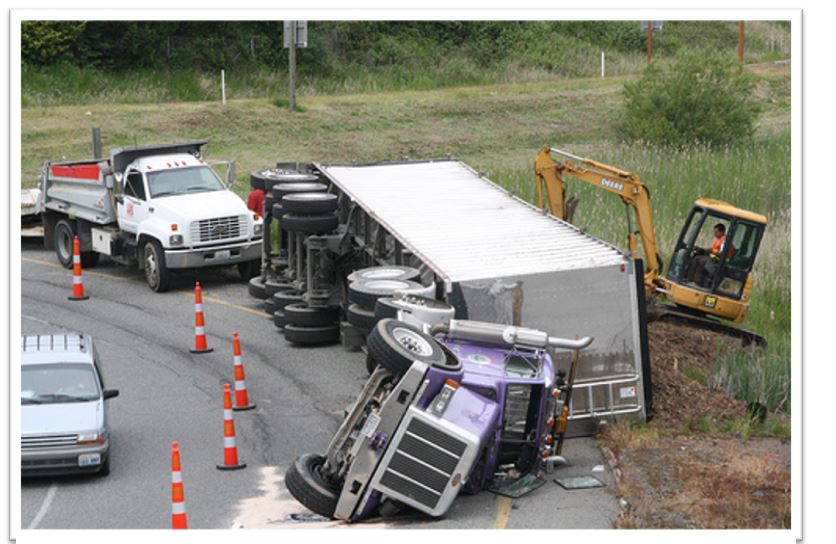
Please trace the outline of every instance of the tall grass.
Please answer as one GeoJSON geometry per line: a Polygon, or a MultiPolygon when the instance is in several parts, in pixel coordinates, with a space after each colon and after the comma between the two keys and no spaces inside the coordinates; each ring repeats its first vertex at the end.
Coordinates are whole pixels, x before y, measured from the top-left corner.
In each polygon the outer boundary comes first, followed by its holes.
{"type": "MultiPolygon", "coordinates": [[[[790,140],[788,131],[765,137],[749,145],[716,150],[695,148],[679,151],[669,151],[647,146],[594,144],[570,150],[639,174],[651,193],[657,244],[664,263],[670,263],[670,253],[691,207],[696,199],[709,197],[727,201],[737,206],[766,215],[769,220],[753,272],[754,282],[749,311],[744,326],[764,336],[769,344],[765,350],[733,350],[719,355],[714,383],[737,397],[766,405],[771,410],[789,410],[790,369],[791,275],[790,202],[790,140]]],[[[615,196],[570,178],[567,182],[567,195],[579,195],[580,203],[573,222],[585,230],[626,250],[627,225],[622,202],[615,196]]],[[[532,168],[508,169],[491,171],[492,178],[519,196],[531,202],[536,202],[532,168]]]]}

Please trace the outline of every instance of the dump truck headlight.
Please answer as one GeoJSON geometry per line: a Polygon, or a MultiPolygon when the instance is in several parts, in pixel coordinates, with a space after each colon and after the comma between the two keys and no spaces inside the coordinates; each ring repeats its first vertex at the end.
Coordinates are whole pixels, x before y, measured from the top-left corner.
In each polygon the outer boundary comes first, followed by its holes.
{"type": "Polygon", "coordinates": [[[258,223],[254,225],[253,230],[254,235],[261,235],[263,232],[263,223],[258,223]]]}
{"type": "Polygon", "coordinates": [[[169,245],[172,246],[179,246],[183,244],[183,236],[181,235],[171,235],[169,238],[169,245]]]}

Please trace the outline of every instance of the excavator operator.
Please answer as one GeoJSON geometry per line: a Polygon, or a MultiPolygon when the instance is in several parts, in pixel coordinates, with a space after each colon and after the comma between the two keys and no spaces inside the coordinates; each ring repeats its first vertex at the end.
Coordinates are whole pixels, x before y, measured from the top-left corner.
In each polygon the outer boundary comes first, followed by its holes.
{"type": "MultiPolygon", "coordinates": [[[[726,230],[725,225],[721,223],[714,224],[714,239],[710,250],[699,248],[695,248],[696,256],[692,259],[688,276],[688,280],[704,287],[709,278],[713,276],[722,253],[725,248],[726,240],[726,230]]],[[[731,245],[725,258],[728,260],[732,258],[735,252],[735,248],[731,245]]]]}

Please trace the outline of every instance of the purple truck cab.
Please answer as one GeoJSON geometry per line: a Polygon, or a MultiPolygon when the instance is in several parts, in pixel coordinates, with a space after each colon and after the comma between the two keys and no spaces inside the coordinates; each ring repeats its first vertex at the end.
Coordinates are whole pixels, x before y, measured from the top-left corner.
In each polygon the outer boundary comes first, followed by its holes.
{"type": "Polygon", "coordinates": [[[308,508],[324,516],[352,522],[369,518],[391,506],[408,506],[432,516],[443,516],[459,492],[473,493],[490,488],[498,475],[506,478],[527,474],[542,475],[544,460],[551,455],[552,422],[556,413],[555,370],[549,349],[583,349],[592,339],[569,340],[552,337],[539,331],[502,325],[454,320],[427,333],[404,322],[388,319],[377,324],[369,341],[369,352],[380,362],[323,456],[305,454],[294,463],[285,479],[289,491],[308,508]]]}

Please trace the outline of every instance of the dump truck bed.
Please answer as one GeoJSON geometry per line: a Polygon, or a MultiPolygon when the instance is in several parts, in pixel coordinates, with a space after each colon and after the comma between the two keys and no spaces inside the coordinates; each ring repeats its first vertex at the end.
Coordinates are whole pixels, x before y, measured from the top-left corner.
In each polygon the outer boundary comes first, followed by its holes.
{"type": "MultiPolygon", "coordinates": [[[[595,419],[604,415],[635,413],[644,416],[649,399],[649,365],[643,309],[642,272],[625,253],[516,197],[460,161],[449,159],[364,165],[315,165],[329,180],[367,216],[362,222],[375,222],[435,275],[435,280],[444,284],[444,298],[456,307],[456,317],[537,328],[564,337],[594,335],[595,341],[581,355],[572,407],[573,435],[593,432],[595,419]]],[[[557,368],[569,368],[570,354],[558,351],[554,357],[557,368]]]]}

